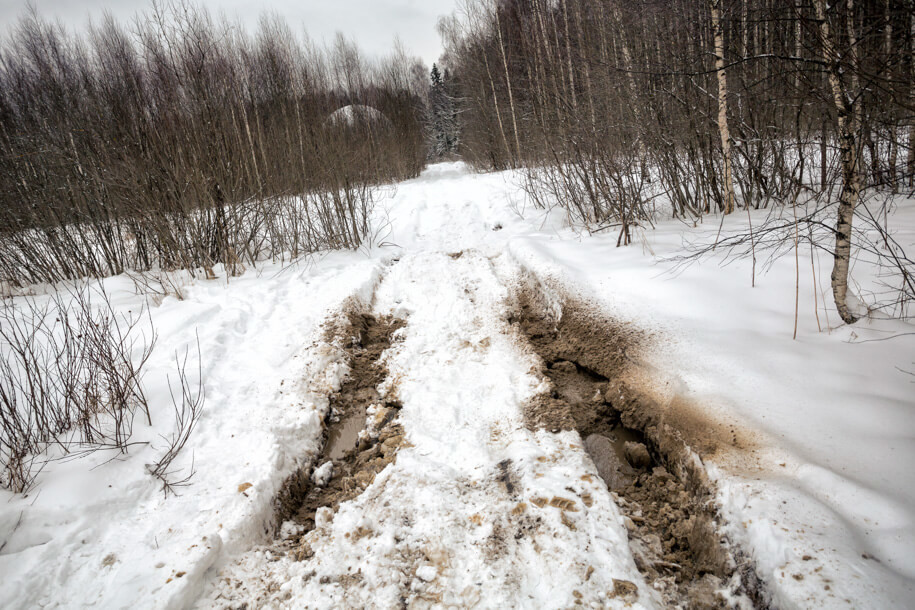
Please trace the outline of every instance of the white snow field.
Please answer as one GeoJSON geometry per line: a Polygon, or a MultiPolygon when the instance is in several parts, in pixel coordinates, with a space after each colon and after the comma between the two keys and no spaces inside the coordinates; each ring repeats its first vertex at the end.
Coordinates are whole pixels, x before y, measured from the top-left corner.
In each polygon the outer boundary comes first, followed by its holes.
{"type": "MultiPolygon", "coordinates": [[[[237,278],[193,281],[184,288],[184,301],[168,297],[150,309],[160,339],[145,378],[154,427],[136,424],[134,438],[152,442],[110,462],[111,454],[48,464],[28,497],[0,491],[0,608],[367,607],[476,607],[480,608],[659,607],[664,603],[637,571],[620,513],[575,432],[532,432],[523,425],[523,407],[541,388],[536,357],[509,328],[511,289],[526,274],[583,296],[610,315],[652,335],[638,359],[666,395],[700,406],[708,419],[732,427],[746,443],[706,459],[728,537],[754,561],[776,608],[898,608],[910,606],[915,592],[915,355],[914,325],[873,315],[850,327],[840,324],[828,292],[829,257],[814,262],[819,286],[816,323],[810,252],[799,252],[801,309],[794,341],[795,254],[780,258],[751,285],[749,260],[722,264],[722,254],[681,270],[665,260],[683,249],[683,240],[714,241],[719,219],[697,229],[669,220],[618,249],[615,234],[586,235],[566,226],[560,214],[532,210],[512,173],[475,175],[460,163],[434,165],[378,203],[373,247],[357,253],[334,253],[292,266],[264,265],[237,278]],[[408,320],[383,358],[402,408],[399,417],[407,442],[367,490],[332,513],[319,511],[308,560],[272,554],[274,500],[288,474],[317,460],[328,396],[347,375],[346,354],[323,333],[348,302],[408,320]],[[206,410],[178,465],[197,470],[189,486],[166,498],[146,469],[173,425],[166,373],[199,335],[206,392],[206,410]],[[533,505],[533,498],[567,498],[571,509],[533,505]]],[[[889,218],[900,244],[915,246],[915,202],[906,201],[889,218]]],[[[138,310],[143,300],[124,277],[104,281],[119,310],[138,310]]],[[[862,291],[873,288],[878,271],[861,260],[853,271],[862,291]]],[[[744,229],[747,219],[743,212],[724,219],[723,234],[744,229]]]]}

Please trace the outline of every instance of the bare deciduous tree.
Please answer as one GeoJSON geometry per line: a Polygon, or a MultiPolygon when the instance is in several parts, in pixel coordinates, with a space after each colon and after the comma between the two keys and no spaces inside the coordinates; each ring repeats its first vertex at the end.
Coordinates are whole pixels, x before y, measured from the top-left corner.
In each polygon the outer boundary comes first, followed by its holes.
{"type": "Polygon", "coordinates": [[[354,45],[342,39],[328,50],[296,37],[279,18],[263,18],[254,37],[229,23],[213,19],[204,9],[178,4],[155,4],[129,32],[109,18],[91,28],[87,36],[73,36],[29,12],[0,47],[0,279],[17,284],[152,269],[207,269],[221,263],[230,275],[262,259],[296,256],[326,248],[357,247],[366,234],[366,221],[378,184],[417,175],[424,161],[421,97],[408,76],[416,61],[399,52],[384,61],[365,62],[354,45]],[[374,109],[378,113],[345,121],[328,120],[341,107],[374,109]]]}

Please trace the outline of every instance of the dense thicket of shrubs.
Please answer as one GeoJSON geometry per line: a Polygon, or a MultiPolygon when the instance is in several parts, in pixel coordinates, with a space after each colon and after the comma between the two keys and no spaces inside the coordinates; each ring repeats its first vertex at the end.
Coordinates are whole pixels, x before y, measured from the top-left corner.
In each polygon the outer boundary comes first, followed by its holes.
{"type": "Polygon", "coordinates": [[[364,237],[376,185],[416,175],[424,162],[423,111],[415,65],[402,52],[374,65],[364,60],[354,46],[340,37],[327,49],[299,39],[280,19],[264,18],[254,36],[199,9],[177,5],[164,9],[155,5],[151,12],[138,18],[129,29],[108,19],[90,29],[87,35],[73,35],[30,14],[23,18],[0,49],[0,279],[19,284],[154,268],[200,268],[222,263],[232,272],[240,264],[288,254],[294,256],[323,248],[356,247],[364,237]],[[329,118],[338,108],[355,103],[381,112],[348,112],[329,118]]]}

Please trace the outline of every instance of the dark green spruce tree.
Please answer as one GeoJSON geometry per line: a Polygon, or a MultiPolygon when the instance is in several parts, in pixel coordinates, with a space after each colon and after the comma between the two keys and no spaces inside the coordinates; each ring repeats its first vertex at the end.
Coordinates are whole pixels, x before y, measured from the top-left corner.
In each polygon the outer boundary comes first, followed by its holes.
{"type": "Polygon", "coordinates": [[[459,145],[459,130],[457,108],[453,94],[453,90],[447,69],[443,75],[437,65],[433,64],[431,75],[430,97],[428,123],[430,157],[434,159],[440,159],[456,153],[459,145]]]}

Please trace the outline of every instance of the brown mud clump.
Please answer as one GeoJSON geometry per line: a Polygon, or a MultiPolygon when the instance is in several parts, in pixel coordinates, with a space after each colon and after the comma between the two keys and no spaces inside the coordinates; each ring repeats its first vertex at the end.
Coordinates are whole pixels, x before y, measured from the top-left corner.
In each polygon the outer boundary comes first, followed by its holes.
{"type": "MultiPolygon", "coordinates": [[[[303,535],[315,528],[318,509],[334,511],[340,503],[356,497],[370,485],[378,473],[395,460],[397,451],[403,443],[403,429],[396,420],[401,406],[392,393],[382,396],[378,389],[388,374],[381,360],[382,353],[391,346],[394,333],[406,324],[403,320],[355,312],[349,314],[345,325],[328,331],[346,338],[343,348],[347,353],[350,370],[340,389],[330,396],[330,407],[325,420],[324,449],[311,469],[300,471],[288,480],[278,502],[277,523],[292,519],[298,526],[299,534],[303,535]]],[[[298,548],[294,554],[301,560],[309,555],[308,549],[298,548]]]]}
{"type": "Polygon", "coordinates": [[[633,356],[647,337],[630,326],[613,320],[587,304],[569,297],[563,301],[560,314],[543,301],[544,290],[532,282],[516,293],[515,314],[509,319],[543,362],[542,374],[549,380],[549,391],[534,398],[526,407],[525,418],[528,428],[553,432],[576,430],[584,441],[584,446],[623,514],[636,566],[669,607],[726,608],[729,604],[715,591],[729,587],[735,571],[740,570],[742,585],[733,593],[750,595],[757,607],[765,607],[755,574],[718,532],[714,491],[699,457],[677,431],[666,423],[652,400],[643,401],[621,381],[637,365],[633,356]]]}

